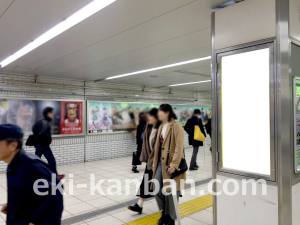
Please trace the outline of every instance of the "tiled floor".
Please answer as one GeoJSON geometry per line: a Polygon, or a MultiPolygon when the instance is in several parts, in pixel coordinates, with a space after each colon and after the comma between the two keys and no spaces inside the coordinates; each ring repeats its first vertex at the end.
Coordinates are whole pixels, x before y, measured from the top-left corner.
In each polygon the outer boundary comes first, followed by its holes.
{"type": "MultiPolygon", "coordinates": [[[[136,179],[141,180],[143,175],[145,165],[139,166],[138,169],[141,173],[135,174],[131,172],[131,157],[124,157],[85,163],[68,165],[58,167],[58,172],[66,174],[66,180],[64,184],[67,195],[64,196],[65,209],[63,215],[63,219],[65,219],[80,215],[96,210],[105,208],[109,206],[116,205],[128,200],[137,199],[136,194],[136,189],[134,185],[130,185],[130,195],[125,195],[125,179],[136,179]],[[108,196],[97,193],[94,195],[90,195],[90,173],[95,174],[96,183],[101,179],[107,180],[102,184],[102,188],[109,186],[107,179],[119,179],[121,183],[121,195],[108,196]],[[74,195],[69,195],[69,189],[71,185],[69,174],[73,174],[74,191],[74,195]],[[81,188],[75,188],[79,184],[85,184],[88,186],[81,188]]],[[[88,224],[90,225],[99,224],[120,225],[140,218],[146,215],[153,214],[159,210],[154,199],[145,202],[142,216],[128,210],[124,207],[100,215],[81,222],[76,224],[88,224]]],[[[207,148],[204,158],[204,148],[199,148],[198,163],[200,167],[198,171],[187,171],[187,178],[197,181],[211,177],[211,154],[207,148]]],[[[212,224],[212,209],[207,209],[198,213],[192,215],[182,220],[183,224],[194,225],[192,224],[203,225],[212,224]]],[[[6,174],[0,174],[0,204],[6,203],[6,174]]],[[[188,201],[199,197],[199,195],[191,195],[191,191],[187,190],[184,196],[180,199],[180,203],[188,201]]],[[[185,150],[188,163],[189,163],[192,152],[191,148],[185,150]]],[[[1,214],[0,219],[0,225],[5,225],[5,215],[1,214]]],[[[204,190],[204,194],[208,194],[206,186],[199,186],[196,190],[204,190]]],[[[111,190],[116,192],[116,187],[111,190]]]]}

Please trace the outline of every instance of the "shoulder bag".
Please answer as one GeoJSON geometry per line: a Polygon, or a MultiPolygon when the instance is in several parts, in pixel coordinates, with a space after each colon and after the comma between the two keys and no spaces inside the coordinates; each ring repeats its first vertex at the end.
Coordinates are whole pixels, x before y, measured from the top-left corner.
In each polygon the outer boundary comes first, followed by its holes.
{"type": "MultiPolygon", "coordinates": [[[[181,160],[180,164],[179,165],[179,169],[177,170],[175,170],[175,172],[171,174],[171,179],[173,179],[183,173],[187,171],[188,170],[188,166],[185,158],[185,153],[184,151],[184,156],[181,160]]],[[[170,134],[170,139],[167,158],[167,164],[169,160],[170,148],[172,136],[172,131],[170,134]]],[[[166,167],[166,168],[167,173],[170,166],[169,163],[166,167]]]]}

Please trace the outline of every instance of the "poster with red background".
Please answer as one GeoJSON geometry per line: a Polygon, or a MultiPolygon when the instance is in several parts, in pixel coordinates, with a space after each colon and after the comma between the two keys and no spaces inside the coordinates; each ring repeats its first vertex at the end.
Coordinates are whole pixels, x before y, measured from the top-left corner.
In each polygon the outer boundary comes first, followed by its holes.
{"type": "Polygon", "coordinates": [[[83,134],[83,102],[78,102],[62,101],[61,104],[61,113],[60,120],[61,118],[60,125],[60,134],[83,134]]]}

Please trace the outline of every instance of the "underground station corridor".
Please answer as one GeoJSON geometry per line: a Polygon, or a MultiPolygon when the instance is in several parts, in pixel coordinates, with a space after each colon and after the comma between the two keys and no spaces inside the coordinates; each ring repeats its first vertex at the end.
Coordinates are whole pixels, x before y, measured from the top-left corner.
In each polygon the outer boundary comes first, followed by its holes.
{"type": "Polygon", "coordinates": [[[299,18],[300,0],[0,0],[0,225],[193,225],[300,225],[300,62],[300,22],[299,18]]]}

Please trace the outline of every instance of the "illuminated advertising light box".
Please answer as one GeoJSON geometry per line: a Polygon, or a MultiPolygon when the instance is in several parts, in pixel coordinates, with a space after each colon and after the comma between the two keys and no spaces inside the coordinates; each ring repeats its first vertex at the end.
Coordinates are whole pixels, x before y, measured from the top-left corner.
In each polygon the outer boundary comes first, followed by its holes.
{"type": "Polygon", "coordinates": [[[263,49],[235,52],[220,57],[220,74],[221,94],[220,98],[221,118],[220,124],[221,142],[221,157],[222,169],[233,172],[238,171],[242,173],[255,174],[268,177],[271,176],[271,140],[270,87],[270,48],[263,48],[263,49]]]}
{"type": "Polygon", "coordinates": [[[14,99],[0,99],[0,123],[3,124],[8,123],[15,124],[21,127],[26,137],[32,133],[32,127],[34,123],[43,117],[43,110],[47,107],[53,107],[53,118],[51,122],[51,133],[54,135],[76,135],[83,134],[83,101],[67,101],[45,100],[14,99]]]}
{"type": "Polygon", "coordinates": [[[295,141],[294,145],[295,145],[294,149],[295,167],[295,173],[299,173],[300,171],[300,79],[298,78],[294,78],[294,121],[294,141],[295,141]]]}
{"type": "MultiPolygon", "coordinates": [[[[147,112],[154,107],[159,108],[159,104],[144,103],[108,102],[93,102],[89,101],[87,104],[87,123],[89,133],[96,133],[118,131],[123,131],[133,129],[135,129],[138,123],[138,116],[140,112],[147,112]]],[[[208,119],[211,118],[211,107],[205,106],[196,106],[176,105],[172,105],[174,111],[178,118],[178,122],[183,126],[185,125],[187,120],[191,117],[194,109],[200,109],[201,113],[201,118],[204,124],[207,123],[208,119]]]]}

